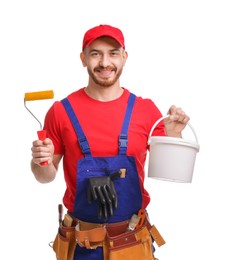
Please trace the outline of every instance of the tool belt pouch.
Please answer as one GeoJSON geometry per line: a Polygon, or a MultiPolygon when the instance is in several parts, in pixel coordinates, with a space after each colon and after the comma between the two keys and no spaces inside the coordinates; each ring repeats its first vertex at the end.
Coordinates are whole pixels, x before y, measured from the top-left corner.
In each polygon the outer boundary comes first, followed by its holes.
{"type": "Polygon", "coordinates": [[[153,260],[155,259],[153,255],[152,248],[152,239],[149,231],[146,226],[141,227],[141,228],[126,232],[116,236],[111,236],[108,232],[103,249],[104,251],[104,260],[125,260],[123,259],[130,260],[136,259],[141,260],[153,260]]]}
{"type": "Polygon", "coordinates": [[[104,240],[106,235],[106,231],[105,227],[99,226],[101,225],[91,223],[83,222],[79,221],[75,228],[75,233],[76,243],[81,247],[85,247],[88,249],[95,249],[98,247],[102,247],[103,243],[104,240]]]}
{"type": "Polygon", "coordinates": [[[53,244],[53,250],[55,251],[57,260],[73,260],[74,253],[76,244],[75,241],[75,228],[73,227],[66,227],[61,224],[59,228],[53,244]]]}

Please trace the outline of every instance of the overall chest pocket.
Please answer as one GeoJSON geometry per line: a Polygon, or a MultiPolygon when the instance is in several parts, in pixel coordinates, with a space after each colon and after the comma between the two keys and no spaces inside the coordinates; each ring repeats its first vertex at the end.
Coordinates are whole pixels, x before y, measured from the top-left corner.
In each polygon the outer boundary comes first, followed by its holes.
{"type": "Polygon", "coordinates": [[[87,195],[88,191],[89,179],[93,177],[109,176],[119,171],[123,171],[122,175],[113,179],[113,183],[117,194],[118,202],[118,206],[115,210],[113,216],[103,221],[110,223],[123,221],[128,219],[136,212],[141,208],[142,204],[142,197],[138,174],[134,157],[123,155],[119,155],[112,157],[93,157],[90,159],[82,158],[78,163],[78,169],[76,191],[76,195],[74,211],[74,216],[80,219],[87,221],[99,223],[100,221],[97,215],[97,207],[96,203],[88,203],[87,195]]]}

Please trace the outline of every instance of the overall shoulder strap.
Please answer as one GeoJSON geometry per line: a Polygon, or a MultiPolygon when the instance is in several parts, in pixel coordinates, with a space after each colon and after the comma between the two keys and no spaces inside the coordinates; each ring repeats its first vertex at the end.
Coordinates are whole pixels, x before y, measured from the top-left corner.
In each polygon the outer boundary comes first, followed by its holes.
{"type": "Polygon", "coordinates": [[[119,138],[119,154],[121,155],[125,155],[127,150],[128,144],[128,131],[130,120],[132,113],[136,97],[133,93],[130,93],[130,96],[128,100],[128,103],[124,120],[122,127],[122,129],[119,138]]]}
{"type": "Polygon", "coordinates": [[[61,101],[69,117],[75,131],[77,135],[79,144],[84,155],[87,156],[91,156],[91,153],[88,141],[83,131],[76,115],[68,99],[69,98],[65,98],[62,100],[61,101]]]}
{"type": "MultiPolygon", "coordinates": [[[[69,117],[73,127],[78,137],[78,141],[82,151],[85,156],[92,156],[88,141],[83,131],[76,115],[68,99],[69,98],[65,98],[61,101],[69,117]]],[[[133,93],[130,93],[130,96],[128,100],[128,103],[121,132],[119,136],[119,154],[121,155],[125,155],[127,150],[128,144],[128,131],[130,120],[132,113],[136,97],[133,93]]]]}

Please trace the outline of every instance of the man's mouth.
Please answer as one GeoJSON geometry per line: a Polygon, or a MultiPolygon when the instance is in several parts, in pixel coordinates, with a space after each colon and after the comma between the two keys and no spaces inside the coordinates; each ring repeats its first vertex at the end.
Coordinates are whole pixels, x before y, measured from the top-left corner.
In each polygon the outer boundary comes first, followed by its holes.
{"type": "Polygon", "coordinates": [[[96,71],[100,77],[104,78],[108,78],[114,73],[114,69],[110,68],[104,69],[100,68],[96,68],[98,69],[95,69],[95,73],[96,71]]]}

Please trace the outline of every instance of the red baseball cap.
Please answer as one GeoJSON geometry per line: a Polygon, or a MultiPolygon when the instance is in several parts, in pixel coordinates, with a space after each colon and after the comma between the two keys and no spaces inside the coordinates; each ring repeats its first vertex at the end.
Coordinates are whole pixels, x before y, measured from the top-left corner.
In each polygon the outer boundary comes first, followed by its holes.
{"type": "Polygon", "coordinates": [[[82,48],[84,49],[85,47],[90,46],[92,42],[98,38],[105,36],[111,37],[112,38],[118,42],[121,46],[121,47],[125,48],[124,39],[124,38],[123,34],[121,30],[115,27],[113,27],[109,25],[99,25],[88,30],[84,35],[82,48]]]}

